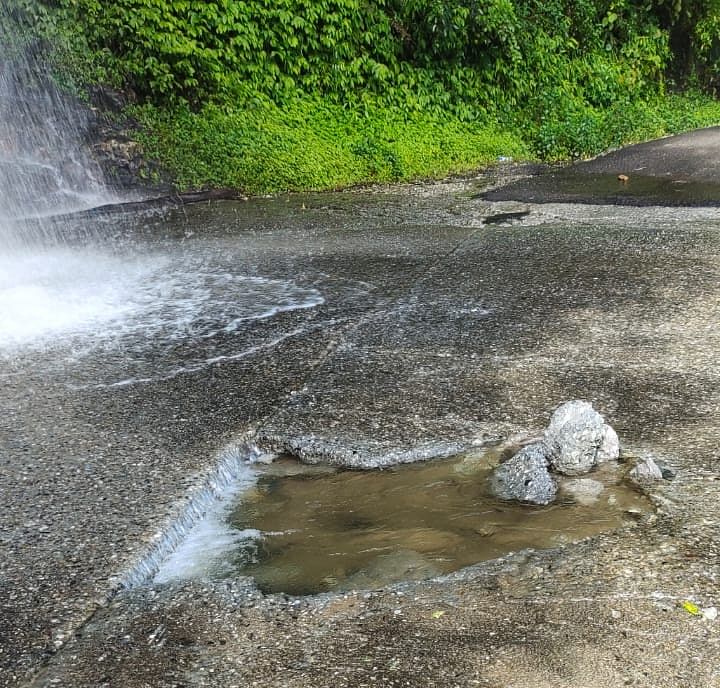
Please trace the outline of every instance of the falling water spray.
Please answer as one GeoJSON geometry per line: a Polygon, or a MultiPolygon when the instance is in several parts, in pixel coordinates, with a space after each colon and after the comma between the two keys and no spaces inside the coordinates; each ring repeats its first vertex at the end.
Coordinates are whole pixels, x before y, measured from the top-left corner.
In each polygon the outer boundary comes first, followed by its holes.
{"type": "Polygon", "coordinates": [[[96,206],[109,201],[110,195],[105,185],[100,167],[92,158],[88,141],[93,124],[91,111],[75,98],[62,93],[53,80],[49,66],[47,43],[33,36],[27,28],[27,12],[14,0],[0,0],[0,253],[47,240],[58,224],[52,221],[43,222],[42,218],[96,206]]]}

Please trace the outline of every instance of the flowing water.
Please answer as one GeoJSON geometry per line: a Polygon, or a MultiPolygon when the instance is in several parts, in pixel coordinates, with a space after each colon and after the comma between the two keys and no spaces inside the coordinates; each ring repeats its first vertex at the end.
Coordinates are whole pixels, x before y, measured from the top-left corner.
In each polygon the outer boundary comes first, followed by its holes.
{"type": "Polygon", "coordinates": [[[30,341],[41,335],[62,333],[69,328],[91,324],[114,310],[106,308],[111,289],[109,279],[99,285],[88,273],[101,273],[104,267],[91,252],[80,249],[70,250],[61,239],[63,225],[51,216],[85,209],[112,202],[116,197],[106,186],[100,168],[90,154],[87,138],[91,124],[87,108],[83,108],[72,98],[63,96],[50,78],[46,57],[35,39],[25,33],[13,3],[1,3],[0,8],[0,39],[5,50],[0,65],[0,222],[0,350],[30,341]]]}
{"type": "Polygon", "coordinates": [[[12,3],[2,2],[0,6],[0,41],[3,46],[3,57],[0,61],[0,220],[0,249],[7,250],[8,245],[26,245],[38,239],[36,235],[41,226],[36,223],[32,232],[24,221],[28,218],[75,211],[111,202],[116,196],[106,187],[100,167],[92,158],[88,142],[88,133],[92,125],[90,110],[71,97],[64,96],[53,82],[42,44],[24,30],[12,3]]]}
{"type": "Polygon", "coordinates": [[[244,270],[242,256],[201,238],[189,246],[178,246],[178,240],[145,242],[116,236],[114,228],[103,222],[74,218],[69,214],[122,200],[121,195],[107,186],[90,146],[94,122],[89,109],[59,90],[49,75],[49,67],[41,45],[23,29],[12,3],[0,3],[0,43],[5,49],[0,64],[0,360],[39,350],[76,357],[90,351],[116,360],[122,351],[125,365],[101,384],[125,384],[173,375],[245,353],[231,337],[247,323],[298,308],[309,308],[323,302],[319,291],[244,270]],[[186,342],[199,342],[192,354],[158,362],[158,351],[176,350],[186,342]],[[148,349],[154,349],[151,362],[145,358],[148,349]]]}

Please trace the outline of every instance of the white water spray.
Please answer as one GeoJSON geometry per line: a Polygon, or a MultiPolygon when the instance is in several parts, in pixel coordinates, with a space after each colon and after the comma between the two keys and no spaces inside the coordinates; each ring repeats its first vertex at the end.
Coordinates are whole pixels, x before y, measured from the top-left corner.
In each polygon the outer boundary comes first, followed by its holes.
{"type": "Polygon", "coordinates": [[[11,2],[0,2],[0,124],[0,249],[33,243],[43,224],[34,222],[30,230],[24,220],[52,214],[71,212],[111,202],[114,196],[106,187],[101,169],[91,156],[88,141],[88,133],[92,125],[90,110],[72,98],[61,94],[49,75],[47,61],[38,41],[29,35],[23,24],[23,13],[11,2]]]}
{"type": "Polygon", "coordinates": [[[0,359],[25,351],[62,347],[73,349],[73,355],[86,352],[125,351],[126,369],[110,376],[109,381],[164,378],[179,369],[193,369],[239,355],[231,336],[250,320],[264,319],[285,311],[312,307],[324,301],[315,289],[302,288],[288,281],[243,274],[241,263],[199,238],[191,251],[168,241],[163,246],[115,245],[92,220],[74,220],[66,215],[119,200],[104,182],[102,171],[90,153],[94,114],[77,100],[60,92],[50,77],[46,59],[30,32],[23,30],[22,13],[12,0],[0,0],[0,359]],[[183,349],[183,360],[165,364],[156,354],[182,343],[197,342],[201,351],[183,349]],[[156,352],[149,371],[142,361],[148,346],[156,352]],[[209,340],[225,338],[227,346],[208,345],[209,340]]]}

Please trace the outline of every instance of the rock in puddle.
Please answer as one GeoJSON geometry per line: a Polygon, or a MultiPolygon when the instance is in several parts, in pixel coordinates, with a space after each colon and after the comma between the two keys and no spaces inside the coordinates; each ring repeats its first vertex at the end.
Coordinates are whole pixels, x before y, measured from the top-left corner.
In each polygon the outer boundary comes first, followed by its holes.
{"type": "Polygon", "coordinates": [[[490,477],[490,489],[493,495],[504,500],[512,500],[541,505],[547,505],[553,501],[557,492],[557,483],[548,470],[548,449],[544,443],[539,442],[524,447],[520,451],[507,461],[498,466],[490,477]]]}
{"type": "Polygon", "coordinates": [[[578,504],[585,506],[596,504],[605,486],[599,481],[588,478],[576,478],[564,482],[561,487],[561,491],[573,499],[578,504]]]}
{"type": "Polygon", "coordinates": [[[588,472],[601,463],[619,458],[619,441],[616,433],[604,420],[602,416],[587,402],[575,400],[563,404],[554,411],[543,439],[550,451],[550,466],[559,473],[572,476],[581,475],[588,472]]]}
{"type": "MultiPolygon", "coordinates": [[[[619,458],[620,450],[618,436],[591,404],[584,401],[575,400],[564,403],[556,409],[551,418],[542,440],[526,446],[492,472],[489,483],[491,493],[501,499],[544,505],[554,501],[558,488],[558,484],[552,472],[568,476],[577,476],[587,473],[602,464],[619,458]]],[[[563,489],[581,504],[591,504],[596,501],[603,488],[602,482],[586,479],[567,482],[563,489]]]]}
{"type": "Polygon", "coordinates": [[[628,479],[635,484],[641,487],[647,487],[663,479],[663,473],[661,469],[652,458],[648,457],[639,462],[628,474],[628,479]]]}

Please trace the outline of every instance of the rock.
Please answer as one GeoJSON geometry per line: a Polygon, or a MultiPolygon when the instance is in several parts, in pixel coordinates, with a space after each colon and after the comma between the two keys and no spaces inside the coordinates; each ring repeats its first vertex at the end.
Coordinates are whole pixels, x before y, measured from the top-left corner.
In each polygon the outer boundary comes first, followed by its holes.
{"type": "Polygon", "coordinates": [[[598,464],[618,460],[620,453],[620,448],[619,439],[616,432],[610,425],[604,424],[601,442],[596,455],[596,463],[598,464]]]}
{"type": "Polygon", "coordinates": [[[630,507],[623,510],[623,514],[630,520],[639,521],[643,518],[644,514],[643,510],[637,507],[630,507]]]}
{"type": "Polygon", "coordinates": [[[121,113],[128,104],[135,101],[134,93],[128,91],[122,92],[103,85],[95,85],[90,87],[89,93],[91,105],[106,112],[117,114],[121,113]]]}
{"type": "Polygon", "coordinates": [[[716,607],[707,607],[709,608],[704,608],[700,610],[701,614],[705,620],[714,621],[718,618],[718,611],[716,607]]]}
{"type": "Polygon", "coordinates": [[[600,482],[596,480],[585,478],[573,479],[565,481],[562,485],[562,492],[573,498],[576,503],[586,507],[596,503],[600,495],[604,489],[604,485],[600,482]]]}
{"type": "Polygon", "coordinates": [[[657,460],[654,460],[661,472],[664,480],[673,480],[676,476],[676,472],[665,463],[657,460]]]}
{"type": "Polygon", "coordinates": [[[605,423],[603,417],[587,402],[574,400],[563,404],[555,411],[545,432],[544,440],[550,452],[549,460],[552,467],[560,473],[568,475],[580,475],[586,473],[598,464],[619,458],[619,443],[616,432],[605,423]]]}
{"type": "Polygon", "coordinates": [[[634,484],[645,487],[663,479],[663,475],[661,470],[652,458],[648,457],[639,463],[629,472],[628,477],[634,484]]]}
{"type": "Polygon", "coordinates": [[[548,471],[548,449],[544,443],[539,442],[525,447],[507,461],[499,465],[492,473],[489,483],[490,490],[493,495],[504,500],[513,500],[541,505],[545,505],[553,502],[557,491],[557,483],[548,471]]]}

